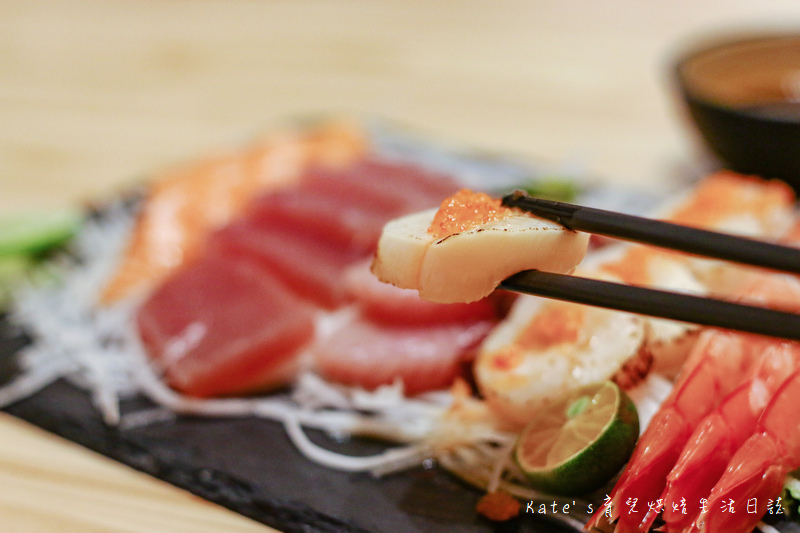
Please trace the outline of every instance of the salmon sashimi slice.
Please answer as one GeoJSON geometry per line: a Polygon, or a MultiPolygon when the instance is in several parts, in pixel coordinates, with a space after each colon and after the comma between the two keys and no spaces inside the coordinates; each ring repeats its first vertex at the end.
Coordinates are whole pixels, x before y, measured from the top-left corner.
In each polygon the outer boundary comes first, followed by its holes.
{"type": "Polygon", "coordinates": [[[460,374],[471,350],[475,348],[493,326],[494,321],[477,321],[466,324],[444,324],[424,326],[396,326],[381,324],[361,318],[356,318],[330,335],[318,341],[311,350],[316,370],[326,379],[343,384],[362,387],[369,390],[402,380],[405,394],[412,395],[427,391],[445,388],[460,374]]]}
{"type": "Polygon", "coordinates": [[[286,287],[298,296],[327,308],[334,308],[345,303],[345,292],[341,280],[344,270],[361,256],[317,236],[300,234],[282,227],[266,227],[255,225],[245,219],[229,225],[211,236],[207,245],[207,253],[233,262],[252,261],[280,279],[286,287]]]}
{"type": "Polygon", "coordinates": [[[293,378],[300,365],[300,349],[313,337],[315,311],[285,289],[277,278],[248,262],[209,257],[194,262],[169,279],[153,294],[139,311],[137,318],[140,336],[150,356],[163,371],[167,382],[174,388],[186,394],[203,397],[244,393],[285,385],[293,378]]]}
{"type": "Polygon", "coordinates": [[[241,213],[254,197],[266,190],[279,188],[296,182],[304,171],[314,165],[333,166],[346,165],[363,156],[367,144],[363,133],[346,124],[331,124],[306,132],[283,132],[245,149],[208,158],[201,162],[168,170],[150,184],[144,204],[137,219],[131,240],[120,265],[101,295],[100,302],[109,304],[130,296],[143,294],[154,287],[170,273],[195,256],[209,232],[225,224],[241,213]]]}

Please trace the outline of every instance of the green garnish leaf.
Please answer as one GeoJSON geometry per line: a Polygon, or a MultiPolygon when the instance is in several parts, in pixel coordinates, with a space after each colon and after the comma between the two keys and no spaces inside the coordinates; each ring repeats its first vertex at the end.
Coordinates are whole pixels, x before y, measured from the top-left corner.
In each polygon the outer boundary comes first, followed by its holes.
{"type": "Polygon", "coordinates": [[[574,181],[566,178],[562,178],[552,177],[533,180],[517,188],[524,190],[532,196],[550,200],[568,202],[573,201],[581,191],[574,181]]]}
{"type": "Polygon", "coordinates": [[[24,254],[40,254],[64,244],[77,232],[81,225],[83,218],[82,213],[76,209],[58,209],[47,212],[18,214],[0,218],[0,256],[24,254]]]}

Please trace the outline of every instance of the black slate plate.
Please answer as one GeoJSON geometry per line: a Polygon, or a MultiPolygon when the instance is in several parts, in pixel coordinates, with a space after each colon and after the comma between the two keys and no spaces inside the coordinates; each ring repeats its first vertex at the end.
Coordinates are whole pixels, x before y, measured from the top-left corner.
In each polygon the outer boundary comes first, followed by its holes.
{"type": "MultiPolygon", "coordinates": [[[[205,419],[182,417],[175,422],[125,430],[107,426],[92,405],[86,392],[65,381],[58,381],[36,394],[5,409],[8,413],[97,452],[284,532],[372,532],[376,533],[441,532],[465,533],[482,532],[561,532],[570,531],[548,520],[529,514],[502,524],[494,524],[477,516],[473,508],[481,494],[438,468],[418,469],[377,479],[367,474],[342,473],[319,466],[302,457],[288,440],[281,425],[261,419],[205,419]]],[[[13,334],[4,319],[0,316],[0,383],[16,374],[15,353],[28,341],[23,335],[13,334]]],[[[361,440],[336,444],[323,435],[314,435],[318,439],[349,453],[375,453],[383,444],[361,440]]],[[[138,409],[148,405],[144,398],[127,401],[123,409],[138,409]]]]}

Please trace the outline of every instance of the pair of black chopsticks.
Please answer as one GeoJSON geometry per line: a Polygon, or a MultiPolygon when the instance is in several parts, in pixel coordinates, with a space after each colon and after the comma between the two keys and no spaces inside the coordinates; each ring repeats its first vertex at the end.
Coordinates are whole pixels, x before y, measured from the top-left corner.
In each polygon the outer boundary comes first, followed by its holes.
{"type": "MultiPolygon", "coordinates": [[[[709,326],[795,340],[800,340],[800,315],[768,309],[701,297],[559,274],[529,270],[511,276],[499,286],[503,289],[611,309],[709,326]]],[[[562,225],[569,229],[681,251],[701,256],[792,273],[800,275],[800,249],[793,248],[629,215],[536,198],[519,191],[503,198],[503,205],[518,208],[562,225]]]]}

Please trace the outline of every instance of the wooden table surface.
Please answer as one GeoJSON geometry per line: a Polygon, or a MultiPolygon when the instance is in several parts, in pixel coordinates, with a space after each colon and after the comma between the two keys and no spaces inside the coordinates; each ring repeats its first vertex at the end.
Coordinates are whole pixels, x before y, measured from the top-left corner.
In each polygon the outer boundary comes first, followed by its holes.
{"type": "MultiPolygon", "coordinates": [[[[630,0],[371,2],[341,1],[112,1],[0,0],[0,215],[19,210],[40,209],[108,196],[160,167],[221,146],[236,144],[299,117],[328,115],[395,122],[436,140],[538,160],[579,164],[590,173],[620,184],[646,184],[664,180],[694,164],[697,150],[676,107],[667,69],[675,53],[702,34],[745,29],[800,28],[800,4],[795,0],[674,0],[668,3],[630,0]]],[[[270,530],[6,416],[0,416],[0,532],[264,532],[270,530]]]]}

